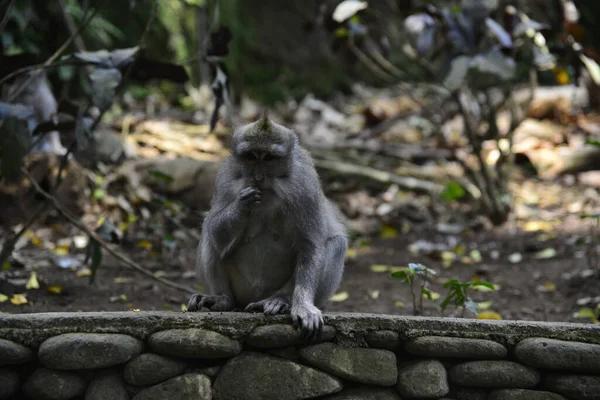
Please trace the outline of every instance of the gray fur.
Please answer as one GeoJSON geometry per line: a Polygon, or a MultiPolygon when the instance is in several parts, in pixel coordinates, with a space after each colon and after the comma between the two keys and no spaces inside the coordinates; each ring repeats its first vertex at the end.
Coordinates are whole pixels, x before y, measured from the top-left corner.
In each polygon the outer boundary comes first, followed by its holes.
{"type": "Polygon", "coordinates": [[[310,339],[322,330],[323,322],[320,310],[337,289],[342,277],[347,246],[347,235],[337,208],[325,197],[312,159],[307,151],[300,146],[294,132],[270,121],[264,116],[261,120],[242,127],[234,132],[232,156],[225,160],[217,176],[215,193],[203,224],[197,255],[197,276],[207,293],[192,296],[188,305],[188,311],[196,311],[204,307],[214,311],[226,311],[237,309],[263,312],[267,314],[291,313],[294,325],[302,327],[302,335],[310,339]],[[269,161],[262,159],[273,155],[280,157],[269,161]]]}

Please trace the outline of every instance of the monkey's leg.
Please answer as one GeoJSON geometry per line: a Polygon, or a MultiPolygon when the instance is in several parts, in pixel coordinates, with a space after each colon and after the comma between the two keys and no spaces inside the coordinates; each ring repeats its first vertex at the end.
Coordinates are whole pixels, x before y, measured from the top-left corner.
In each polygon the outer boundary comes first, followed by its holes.
{"type": "Polygon", "coordinates": [[[340,236],[336,236],[326,240],[323,262],[324,267],[321,271],[321,277],[315,298],[315,304],[322,309],[330,298],[334,295],[338,288],[342,278],[344,270],[344,264],[348,246],[346,237],[340,236]]]}

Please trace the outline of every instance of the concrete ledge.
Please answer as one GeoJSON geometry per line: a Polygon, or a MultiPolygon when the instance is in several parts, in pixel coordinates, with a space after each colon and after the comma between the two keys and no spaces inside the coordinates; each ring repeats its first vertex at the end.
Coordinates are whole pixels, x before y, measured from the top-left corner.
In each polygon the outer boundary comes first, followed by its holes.
{"type": "Polygon", "coordinates": [[[177,399],[400,399],[585,399],[600,399],[600,325],[583,324],[412,317],[354,313],[326,313],[324,333],[313,343],[303,343],[288,316],[267,317],[259,313],[95,312],[88,313],[0,314],[0,399],[126,399],[145,400],[170,398],[177,399]]]}

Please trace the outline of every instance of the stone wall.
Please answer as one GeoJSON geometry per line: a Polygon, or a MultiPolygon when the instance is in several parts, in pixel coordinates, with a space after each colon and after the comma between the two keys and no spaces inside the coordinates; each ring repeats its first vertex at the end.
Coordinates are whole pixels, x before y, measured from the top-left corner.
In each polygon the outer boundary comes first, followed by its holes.
{"type": "Polygon", "coordinates": [[[289,316],[267,317],[259,314],[224,313],[126,312],[122,313],[63,313],[0,315],[0,399],[134,399],[139,400],[162,399],[313,399],[494,399],[534,400],[541,399],[600,399],[600,326],[591,325],[405,317],[365,314],[327,314],[325,331],[315,343],[304,344],[290,324],[289,316]]]}

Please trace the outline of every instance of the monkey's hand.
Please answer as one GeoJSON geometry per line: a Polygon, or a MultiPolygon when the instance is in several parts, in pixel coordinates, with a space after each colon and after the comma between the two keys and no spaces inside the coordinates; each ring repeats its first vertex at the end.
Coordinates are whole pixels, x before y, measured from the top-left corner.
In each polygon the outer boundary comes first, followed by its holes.
{"type": "Polygon", "coordinates": [[[232,311],[235,307],[233,302],[228,296],[222,295],[215,295],[193,294],[190,299],[187,306],[187,310],[192,312],[196,311],[200,311],[204,307],[205,307],[212,311],[232,311]]]}
{"type": "Polygon", "coordinates": [[[311,304],[301,304],[299,305],[293,305],[291,309],[291,314],[294,326],[296,329],[300,328],[301,332],[301,339],[311,341],[321,334],[324,324],[321,311],[315,306],[311,304]]]}
{"type": "Polygon", "coordinates": [[[261,201],[261,194],[260,190],[254,187],[247,187],[242,189],[240,193],[239,200],[243,206],[249,207],[254,204],[259,204],[261,201]]]}
{"type": "Polygon", "coordinates": [[[260,312],[261,310],[265,315],[269,315],[284,314],[289,313],[290,307],[288,301],[281,297],[272,297],[256,302],[248,304],[244,311],[250,311],[248,312],[256,311],[260,312]]]}

